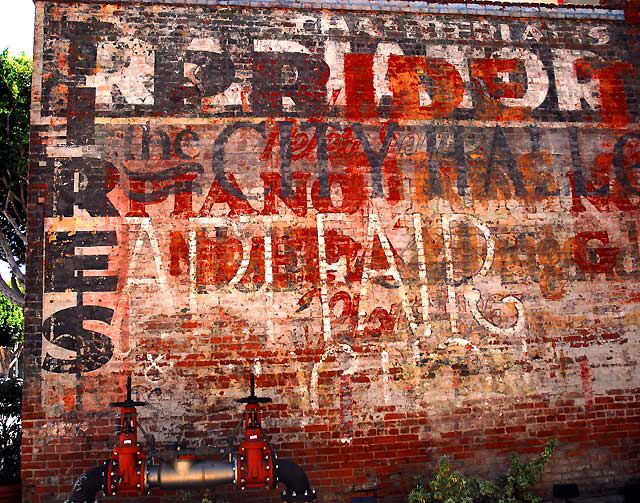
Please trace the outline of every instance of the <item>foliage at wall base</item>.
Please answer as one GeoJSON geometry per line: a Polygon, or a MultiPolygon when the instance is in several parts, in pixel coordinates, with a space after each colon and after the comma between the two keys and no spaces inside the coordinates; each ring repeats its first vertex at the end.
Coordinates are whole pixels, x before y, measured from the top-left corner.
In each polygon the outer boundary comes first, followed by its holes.
{"type": "Polygon", "coordinates": [[[539,455],[527,462],[521,462],[517,454],[512,454],[511,463],[506,473],[495,481],[491,481],[468,476],[457,470],[453,470],[447,457],[443,457],[436,471],[428,482],[419,481],[409,494],[408,503],[539,503],[543,500],[531,491],[539,480],[546,464],[550,458],[556,446],[556,440],[551,440],[539,455]]]}

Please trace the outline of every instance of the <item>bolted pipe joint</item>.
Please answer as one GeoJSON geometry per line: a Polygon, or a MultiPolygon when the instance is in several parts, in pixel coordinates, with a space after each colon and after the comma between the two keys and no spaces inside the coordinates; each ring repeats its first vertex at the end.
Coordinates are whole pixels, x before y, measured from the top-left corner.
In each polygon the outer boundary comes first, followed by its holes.
{"type": "Polygon", "coordinates": [[[287,488],[281,492],[282,501],[287,502],[310,502],[317,499],[316,491],[311,486],[304,470],[297,464],[289,460],[277,460],[276,473],[279,482],[283,483],[287,488]]]}

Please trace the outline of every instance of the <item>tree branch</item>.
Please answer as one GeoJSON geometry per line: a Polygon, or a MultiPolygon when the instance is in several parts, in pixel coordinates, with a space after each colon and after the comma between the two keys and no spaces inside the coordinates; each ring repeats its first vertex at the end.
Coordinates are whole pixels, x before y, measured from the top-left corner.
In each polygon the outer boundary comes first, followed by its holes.
{"type": "Polygon", "coordinates": [[[28,183],[26,177],[19,175],[20,180],[19,187],[21,191],[20,195],[16,194],[16,192],[8,185],[6,186],[8,191],[8,195],[11,197],[11,201],[15,210],[16,203],[18,203],[24,210],[25,206],[25,201],[23,196],[23,192],[24,186],[28,183]]]}
{"type": "MultiPolygon", "coordinates": [[[[14,348],[14,350],[10,355],[10,362],[8,367],[8,371],[10,375],[13,367],[18,365],[19,364],[19,360],[22,353],[23,347],[21,343],[18,347],[14,348]]],[[[16,373],[13,375],[17,375],[17,371],[16,373]]]]}
{"type": "Polygon", "coordinates": [[[19,226],[13,217],[10,216],[9,211],[8,212],[6,208],[2,210],[0,210],[1,211],[3,215],[11,225],[16,233],[16,234],[23,242],[26,246],[26,237],[25,233],[21,230],[19,226]]]}
{"type": "Polygon", "coordinates": [[[24,295],[21,291],[11,288],[0,275],[0,292],[8,298],[12,302],[21,307],[24,307],[25,303],[25,299],[24,295]]]}
{"type": "Polygon", "coordinates": [[[22,229],[17,220],[21,220],[21,215],[25,214],[26,210],[25,189],[27,182],[27,178],[19,174],[18,178],[20,179],[17,186],[19,193],[14,190],[10,181],[5,175],[0,180],[6,193],[4,206],[4,210],[0,210],[13,228],[16,234],[23,242],[26,246],[26,234],[22,229]]]}
{"type": "Polygon", "coordinates": [[[5,257],[11,269],[12,274],[21,282],[24,282],[25,276],[20,269],[19,265],[16,261],[10,248],[6,237],[4,233],[0,232],[0,245],[4,251],[5,257]]]}

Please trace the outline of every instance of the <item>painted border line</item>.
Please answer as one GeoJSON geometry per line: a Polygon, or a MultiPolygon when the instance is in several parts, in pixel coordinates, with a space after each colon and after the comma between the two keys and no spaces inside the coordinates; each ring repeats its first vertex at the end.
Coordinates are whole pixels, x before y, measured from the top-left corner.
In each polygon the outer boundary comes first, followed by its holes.
{"type": "MultiPolygon", "coordinates": [[[[555,6],[551,8],[543,5],[530,6],[518,5],[475,4],[463,3],[435,3],[424,1],[390,0],[284,0],[97,0],[84,0],[80,3],[100,3],[172,5],[186,6],[282,8],[308,10],[333,10],[395,12],[427,14],[468,15],[480,15],[485,16],[566,19],[587,19],[617,21],[625,21],[625,10],[613,9],[555,6]]],[[[37,2],[46,1],[56,3],[78,3],[71,0],[33,0],[37,2]]]]}

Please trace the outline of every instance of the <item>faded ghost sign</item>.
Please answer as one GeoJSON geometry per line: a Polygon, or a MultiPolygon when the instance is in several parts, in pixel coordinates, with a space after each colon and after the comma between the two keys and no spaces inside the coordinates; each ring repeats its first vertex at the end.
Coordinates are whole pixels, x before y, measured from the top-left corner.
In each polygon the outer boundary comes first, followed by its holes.
{"type": "Polygon", "coordinates": [[[467,375],[489,369],[532,364],[555,333],[577,334],[567,348],[588,346],[599,339],[622,345],[637,327],[624,324],[640,295],[637,214],[640,207],[637,68],[626,55],[622,27],[611,24],[420,16],[245,11],[239,23],[237,10],[171,9],[187,28],[138,21],[132,10],[106,6],[80,9],[65,17],[60,6],[47,5],[46,50],[57,57],[43,62],[42,118],[60,133],[49,138],[46,149],[50,186],[45,207],[46,234],[42,368],[49,372],[78,374],[115,369],[121,362],[135,362],[150,382],[170,378],[171,371],[237,362],[261,366],[290,365],[306,406],[320,407],[325,368],[337,367],[343,376],[365,375],[381,384],[383,400],[400,402],[396,382],[417,374],[433,378],[443,365],[462,365],[467,375]],[[625,302],[627,311],[599,308],[625,302]],[[576,313],[597,312],[597,322],[576,313]]]}

